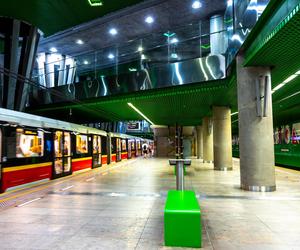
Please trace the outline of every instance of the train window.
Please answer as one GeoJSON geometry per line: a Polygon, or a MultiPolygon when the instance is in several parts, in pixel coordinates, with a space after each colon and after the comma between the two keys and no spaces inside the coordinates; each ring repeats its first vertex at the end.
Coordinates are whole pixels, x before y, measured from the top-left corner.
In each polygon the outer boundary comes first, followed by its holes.
{"type": "Polygon", "coordinates": [[[64,132],[64,156],[70,156],[71,154],[71,136],[69,132],[64,132]]]}
{"type": "Polygon", "coordinates": [[[16,157],[18,158],[33,157],[39,157],[44,155],[44,133],[40,131],[34,131],[18,128],[16,131],[16,157]]]}
{"type": "Polygon", "coordinates": [[[87,135],[76,135],[76,153],[79,154],[83,154],[88,153],[88,139],[87,135]]]}
{"type": "Polygon", "coordinates": [[[135,144],[134,141],[131,141],[131,148],[134,152],[135,148],[135,144]]]}
{"type": "Polygon", "coordinates": [[[99,136],[94,135],[93,138],[93,154],[101,153],[101,137],[99,136]]]}
{"type": "Polygon", "coordinates": [[[63,171],[62,164],[63,166],[63,159],[61,158],[56,158],[55,160],[55,164],[54,166],[56,175],[57,174],[61,174],[63,171]]]}
{"type": "Polygon", "coordinates": [[[122,141],[122,151],[126,151],[127,149],[126,145],[126,141],[124,138],[122,141]]]}
{"type": "Polygon", "coordinates": [[[63,132],[61,131],[56,131],[55,136],[54,142],[55,154],[56,157],[62,157],[63,155],[63,132]]]}
{"type": "Polygon", "coordinates": [[[116,141],[117,145],[117,151],[120,152],[121,150],[121,139],[119,138],[117,138],[117,143],[116,141]]]}

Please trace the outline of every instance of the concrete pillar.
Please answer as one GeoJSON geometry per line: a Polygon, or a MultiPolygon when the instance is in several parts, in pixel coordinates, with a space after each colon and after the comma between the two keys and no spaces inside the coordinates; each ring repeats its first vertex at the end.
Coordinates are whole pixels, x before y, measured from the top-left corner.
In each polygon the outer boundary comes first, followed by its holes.
{"type": "Polygon", "coordinates": [[[211,117],[204,117],[203,120],[203,162],[207,162],[209,163],[213,162],[213,123],[211,117]]]}
{"type": "Polygon", "coordinates": [[[241,184],[242,189],[253,191],[272,191],[276,190],[275,178],[274,155],[273,132],[272,106],[271,83],[271,78],[270,69],[266,67],[243,67],[244,58],[241,54],[237,58],[237,78],[238,98],[239,120],[239,138],[240,160],[241,184]],[[260,77],[268,76],[270,80],[265,92],[262,83],[258,81],[260,77]],[[258,111],[262,109],[262,103],[267,96],[266,114],[265,117],[258,111]],[[257,91],[259,94],[259,98],[257,98],[257,91]]]}
{"type": "Polygon", "coordinates": [[[231,109],[228,107],[213,106],[213,124],[214,128],[213,133],[213,137],[214,167],[215,170],[232,170],[232,147],[231,124],[231,109]]]}
{"type": "Polygon", "coordinates": [[[203,159],[203,127],[201,126],[197,126],[197,158],[199,159],[203,159]]]}

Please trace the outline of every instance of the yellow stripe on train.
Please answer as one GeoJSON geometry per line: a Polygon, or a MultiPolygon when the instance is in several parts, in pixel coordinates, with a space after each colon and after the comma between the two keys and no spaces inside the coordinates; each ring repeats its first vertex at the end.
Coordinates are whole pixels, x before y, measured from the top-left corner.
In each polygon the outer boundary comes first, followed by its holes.
{"type": "Polygon", "coordinates": [[[90,160],[93,158],[91,157],[84,157],[86,158],[82,158],[72,159],[72,162],[76,162],[81,161],[90,160]]]}
{"type": "Polygon", "coordinates": [[[5,173],[7,172],[11,172],[15,171],[31,169],[36,168],[50,166],[52,166],[52,162],[47,162],[45,163],[31,164],[27,165],[11,167],[3,168],[3,172],[5,173]]]}

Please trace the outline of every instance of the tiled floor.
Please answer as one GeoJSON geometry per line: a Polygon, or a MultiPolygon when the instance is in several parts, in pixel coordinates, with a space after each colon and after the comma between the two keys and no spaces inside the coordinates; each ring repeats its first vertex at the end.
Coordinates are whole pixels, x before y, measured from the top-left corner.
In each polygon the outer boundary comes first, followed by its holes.
{"type": "MultiPolygon", "coordinates": [[[[169,167],[166,159],[140,159],[125,166],[116,168],[105,175],[96,175],[93,180],[88,172],[86,179],[77,179],[68,181],[66,191],[56,187],[41,199],[21,207],[15,207],[0,212],[0,249],[144,249],[170,249],[163,246],[163,211],[167,190],[175,188],[175,178],[173,174],[173,168],[169,167]]],[[[203,249],[300,249],[300,172],[280,168],[276,169],[278,191],[271,193],[255,193],[239,190],[239,181],[238,160],[234,161],[234,171],[226,172],[214,171],[212,165],[193,160],[192,166],[188,171],[186,177],[186,188],[197,191],[202,210],[203,230],[203,249]]]]}

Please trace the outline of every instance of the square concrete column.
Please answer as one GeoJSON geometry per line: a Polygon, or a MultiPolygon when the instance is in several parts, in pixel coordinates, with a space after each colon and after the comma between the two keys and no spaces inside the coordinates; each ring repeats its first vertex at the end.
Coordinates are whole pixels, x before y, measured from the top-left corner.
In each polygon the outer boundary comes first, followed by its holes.
{"type": "Polygon", "coordinates": [[[232,147],[231,124],[231,110],[229,107],[225,107],[213,106],[213,127],[214,125],[213,134],[213,141],[214,163],[214,170],[232,170],[232,147]]]}
{"type": "Polygon", "coordinates": [[[198,126],[196,127],[197,133],[197,158],[199,159],[203,159],[203,131],[202,126],[198,126]]]}
{"type": "Polygon", "coordinates": [[[237,57],[237,77],[238,99],[239,121],[239,138],[240,160],[241,184],[242,189],[253,191],[272,191],[276,190],[275,178],[274,155],[273,127],[272,108],[271,79],[270,69],[267,67],[243,67],[244,58],[242,54],[237,57]],[[267,85],[264,83],[267,76],[269,80],[267,85]]]}
{"type": "Polygon", "coordinates": [[[214,159],[213,158],[213,122],[211,117],[204,117],[203,120],[203,158],[203,162],[208,163],[212,163],[214,159]]]}

